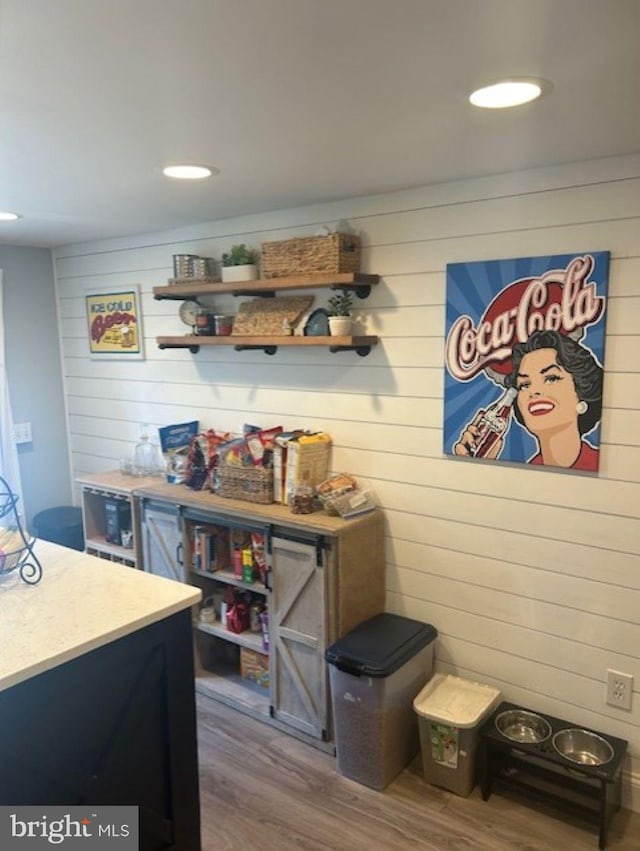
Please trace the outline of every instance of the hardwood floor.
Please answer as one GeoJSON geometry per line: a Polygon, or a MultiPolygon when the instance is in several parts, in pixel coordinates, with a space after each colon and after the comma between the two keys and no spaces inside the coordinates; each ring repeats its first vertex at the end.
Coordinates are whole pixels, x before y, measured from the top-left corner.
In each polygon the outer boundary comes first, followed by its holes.
{"type": "MultiPolygon", "coordinates": [[[[553,811],[497,793],[484,803],[477,787],[467,799],[425,783],[420,756],[382,792],[372,790],[338,774],[334,757],[205,697],[197,695],[198,715],[202,832],[202,851],[374,851],[378,849],[440,851],[594,851],[599,847],[596,828],[553,811]]],[[[623,809],[615,815],[609,829],[607,848],[613,851],[640,851],[640,815],[623,809]]]]}

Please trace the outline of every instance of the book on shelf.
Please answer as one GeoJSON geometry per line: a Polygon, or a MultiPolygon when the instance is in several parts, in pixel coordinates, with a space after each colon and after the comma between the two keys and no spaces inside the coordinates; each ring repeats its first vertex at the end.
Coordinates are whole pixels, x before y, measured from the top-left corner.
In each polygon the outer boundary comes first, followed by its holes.
{"type": "Polygon", "coordinates": [[[201,572],[215,572],[228,566],[229,561],[228,556],[228,530],[210,526],[193,526],[193,568],[201,572]]]}

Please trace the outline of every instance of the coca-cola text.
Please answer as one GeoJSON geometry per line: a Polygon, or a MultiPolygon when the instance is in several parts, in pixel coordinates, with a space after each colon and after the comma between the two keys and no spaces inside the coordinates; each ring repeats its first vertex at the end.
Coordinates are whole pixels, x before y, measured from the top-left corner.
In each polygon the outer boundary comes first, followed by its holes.
{"type": "Polygon", "coordinates": [[[572,334],[599,320],[605,308],[605,297],[596,295],[596,283],[588,280],[594,266],[592,255],[573,258],[565,270],[550,270],[540,277],[512,283],[499,293],[476,326],[468,315],[462,315],[452,324],[446,343],[445,361],[449,373],[457,380],[466,381],[471,379],[487,366],[501,363],[510,357],[515,343],[526,341],[535,330],[554,330],[566,334],[572,334]],[[515,304],[513,299],[517,294],[519,298],[515,304]]]}

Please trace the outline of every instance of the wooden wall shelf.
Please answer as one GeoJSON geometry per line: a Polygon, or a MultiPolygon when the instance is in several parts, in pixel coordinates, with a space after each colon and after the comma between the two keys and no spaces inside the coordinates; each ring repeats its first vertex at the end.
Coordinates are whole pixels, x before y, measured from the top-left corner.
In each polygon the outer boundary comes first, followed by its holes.
{"type": "Polygon", "coordinates": [[[276,291],[283,291],[297,289],[327,288],[352,290],[358,298],[366,298],[370,293],[371,287],[379,282],[379,275],[357,273],[343,273],[339,274],[314,274],[283,278],[263,279],[242,282],[224,283],[208,278],[203,279],[187,278],[177,279],[172,277],[167,285],[153,287],[154,298],[158,300],[181,300],[203,296],[230,293],[236,296],[253,295],[274,295],[276,291]]]}
{"type": "MultiPolygon", "coordinates": [[[[208,278],[201,279],[187,278],[171,278],[167,285],[154,287],[153,292],[155,300],[183,300],[228,293],[238,296],[275,296],[275,292],[302,289],[327,288],[352,291],[361,300],[370,296],[371,287],[379,282],[379,275],[359,273],[342,273],[338,274],[311,274],[285,278],[263,279],[252,281],[224,283],[208,278]]],[[[378,336],[243,336],[239,335],[221,336],[206,336],[186,335],[182,336],[162,336],[156,338],[159,349],[180,348],[197,353],[201,346],[232,346],[236,351],[249,350],[261,350],[270,355],[275,354],[279,347],[306,347],[311,346],[328,348],[330,352],[354,351],[362,357],[367,356],[378,341],[378,336]]]]}
{"type": "Polygon", "coordinates": [[[378,344],[378,336],[301,336],[297,335],[281,336],[265,336],[261,337],[233,335],[223,336],[207,336],[185,335],[183,336],[167,336],[157,337],[157,343],[160,349],[178,348],[187,348],[193,353],[197,353],[201,346],[233,346],[236,351],[251,350],[262,350],[267,354],[274,354],[279,347],[308,347],[312,346],[328,348],[330,352],[353,351],[363,357],[369,354],[373,346],[378,344]]]}

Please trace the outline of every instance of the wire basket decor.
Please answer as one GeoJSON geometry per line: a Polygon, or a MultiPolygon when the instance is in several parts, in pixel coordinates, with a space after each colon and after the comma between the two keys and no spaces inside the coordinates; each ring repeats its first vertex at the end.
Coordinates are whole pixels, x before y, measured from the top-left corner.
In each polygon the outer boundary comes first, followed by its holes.
{"type": "Polygon", "coordinates": [[[36,539],[24,533],[17,510],[18,498],[12,491],[5,479],[0,476],[0,576],[18,570],[23,581],[29,584],[37,584],[42,576],[42,566],[32,549],[36,539]]]}

